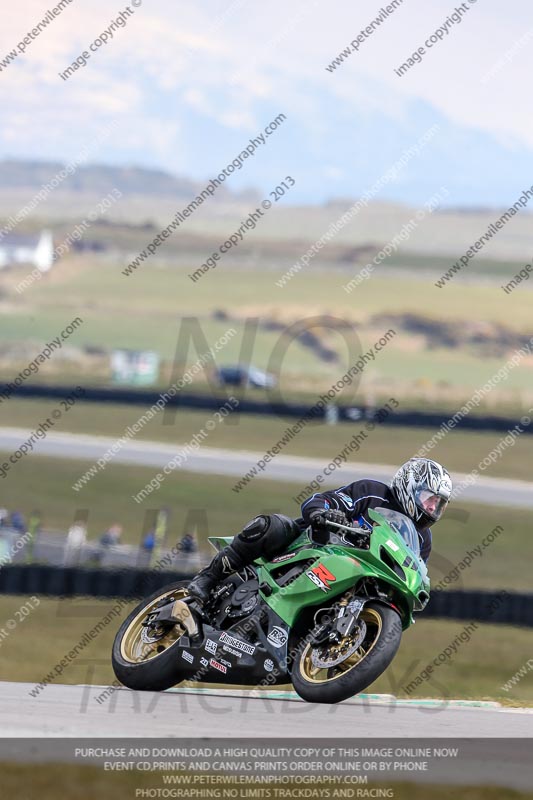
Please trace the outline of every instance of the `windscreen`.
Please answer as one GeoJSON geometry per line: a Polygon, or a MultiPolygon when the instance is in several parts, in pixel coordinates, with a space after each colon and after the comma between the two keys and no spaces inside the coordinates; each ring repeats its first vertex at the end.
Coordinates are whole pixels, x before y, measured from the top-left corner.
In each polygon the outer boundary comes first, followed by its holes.
{"type": "Polygon", "coordinates": [[[418,557],[420,557],[420,538],[413,522],[407,517],[399,512],[380,507],[375,510],[384,517],[391,528],[400,535],[407,545],[414,553],[418,557]]]}

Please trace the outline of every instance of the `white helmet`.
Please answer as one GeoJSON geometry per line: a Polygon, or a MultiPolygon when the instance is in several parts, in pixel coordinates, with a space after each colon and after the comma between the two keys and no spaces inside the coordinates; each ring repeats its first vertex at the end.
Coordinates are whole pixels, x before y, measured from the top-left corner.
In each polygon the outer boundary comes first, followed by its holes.
{"type": "Polygon", "coordinates": [[[392,479],[391,487],[398,501],[408,516],[415,522],[422,526],[426,526],[440,519],[448,504],[452,491],[452,483],[450,475],[444,467],[435,461],[424,458],[412,458],[400,467],[392,479]]]}

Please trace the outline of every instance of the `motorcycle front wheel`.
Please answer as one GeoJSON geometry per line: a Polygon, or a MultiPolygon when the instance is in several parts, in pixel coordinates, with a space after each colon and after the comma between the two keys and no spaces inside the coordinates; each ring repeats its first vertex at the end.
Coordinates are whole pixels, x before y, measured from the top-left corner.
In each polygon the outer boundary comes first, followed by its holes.
{"type": "Polygon", "coordinates": [[[291,675],[293,686],[298,695],[308,702],[333,704],[347,699],[361,692],[376,680],[392,662],[401,641],[402,627],[400,616],[391,608],[376,601],[365,605],[359,618],[362,623],[352,634],[339,642],[314,645],[303,636],[296,648],[291,675]]]}

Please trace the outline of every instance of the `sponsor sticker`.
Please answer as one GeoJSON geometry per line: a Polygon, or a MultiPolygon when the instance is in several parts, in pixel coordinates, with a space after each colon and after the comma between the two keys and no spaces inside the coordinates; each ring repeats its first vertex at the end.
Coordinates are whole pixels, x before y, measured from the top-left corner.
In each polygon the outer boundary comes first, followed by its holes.
{"type": "Polygon", "coordinates": [[[331,590],[330,582],[336,581],[336,577],[322,564],[318,564],[318,565],[307,571],[306,576],[319,588],[324,592],[327,592],[331,590]]]}
{"type": "Polygon", "coordinates": [[[212,654],[216,654],[217,647],[217,643],[212,640],[208,639],[207,639],[204,646],[206,651],[212,654]]]}
{"type": "Polygon", "coordinates": [[[264,667],[265,671],[270,672],[272,672],[274,668],[274,663],[271,659],[267,659],[264,663],[264,667]]]}
{"type": "Polygon", "coordinates": [[[280,648],[284,646],[288,639],[288,635],[286,631],[282,628],[278,626],[274,626],[269,633],[266,640],[276,648],[280,648]]]}
{"type": "Polygon", "coordinates": [[[193,655],[190,653],[186,651],[182,651],[182,658],[188,662],[191,663],[193,663],[194,659],[193,655]]]}
{"type": "Polygon", "coordinates": [[[231,662],[221,657],[219,659],[220,663],[224,665],[228,668],[231,668],[232,666],[231,662]]]}
{"type": "Polygon", "coordinates": [[[202,657],[200,659],[200,663],[202,667],[207,667],[209,666],[209,662],[206,658],[202,657]]]}
{"type": "Polygon", "coordinates": [[[224,632],[220,636],[220,641],[232,647],[242,651],[250,655],[254,654],[256,649],[255,647],[228,634],[224,632]]]}
{"type": "Polygon", "coordinates": [[[292,558],[296,555],[296,551],[291,553],[282,555],[277,557],[273,559],[271,563],[278,563],[292,558]]]}
{"type": "Polygon", "coordinates": [[[228,653],[234,656],[239,659],[242,658],[243,653],[227,645],[223,645],[223,648],[222,646],[223,651],[228,653]]]}
{"type": "Polygon", "coordinates": [[[228,673],[227,672],[227,667],[216,660],[211,658],[210,662],[210,666],[224,674],[228,673]]]}

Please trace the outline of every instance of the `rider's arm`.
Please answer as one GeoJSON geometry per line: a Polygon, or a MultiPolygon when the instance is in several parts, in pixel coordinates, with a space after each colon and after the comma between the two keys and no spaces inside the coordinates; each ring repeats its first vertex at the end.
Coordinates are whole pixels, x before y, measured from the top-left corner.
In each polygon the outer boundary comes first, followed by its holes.
{"type": "Polygon", "coordinates": [[[362,479],[332,491],[315,494],[303,503],[301,508],[302,516],[306,524],[309,524],[310,517],[315,511],[333,509],[343,511],[351,519],[357,519],[366,512],[369,507],[383,506],[388,504],[387,496],[389,491],[385,484],[377,481],[362,479]]]}
{"type": "Polygon", "coordinates": [[[322,493],[317,493],[302,503],[301,510],[302,516],[306,524],[310,524],[310,519],[314,512],[320,511],[331,510],[329,509],[338,510],[342,509],[336,496],[335,498],[334,492],[326,492],[322,493]]]}

